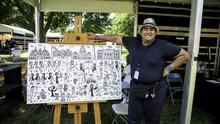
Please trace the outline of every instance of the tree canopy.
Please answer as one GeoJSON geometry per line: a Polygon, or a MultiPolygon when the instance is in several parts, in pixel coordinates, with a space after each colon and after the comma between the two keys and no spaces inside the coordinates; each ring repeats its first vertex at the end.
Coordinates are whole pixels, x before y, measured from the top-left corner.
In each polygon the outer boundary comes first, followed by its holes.
{"type": "Polygon", "coordinates": [[[118,13],[114,15],[116,16],[112,19],[111,27],[108,28],[105,33],[108,34],[117,34],[124,35],[133,36],[134,30],[134,15],[132,14],[131,14],[118,13]]]}
{"type": "MultiPolygon", "coordinates": [[[[69,27],[73,22],[74,24],[74,16],[77,15],[81,14],[83,18],[83,32],[85,32],[104,33],[106,28],[110,23],[110,19],[108,18],[110,13],[86,13],[66,12],[41,12],[40,15],[40,29],[41,35],[40,33],[41,38],[41,42],[43,41],[44,43],[45,36],[49,29],[52,32],[60,32],[62,33],[66,31],[67,27],[69,27]]],[[[33,32],[35,32],[35,31],[34,8],[28,4],[21,0],[2,0],[2,2],[0,2],[0,23],[11,25],[27,29],[33,32]]]]}

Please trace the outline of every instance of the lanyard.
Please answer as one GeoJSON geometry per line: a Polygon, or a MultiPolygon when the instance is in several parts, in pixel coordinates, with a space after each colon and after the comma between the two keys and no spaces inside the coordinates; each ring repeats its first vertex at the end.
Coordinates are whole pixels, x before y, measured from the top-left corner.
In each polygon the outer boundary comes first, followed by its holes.
{"type": "Polygon", "coordinates": [[[149,49],[147,47],[145,48],[146,47],[141,47],[140,52],[136,52],[139,53],[141,53],[143,51],[143,53],[141,57],[139,58],[137,67],[137,71],[139,71],[140,64],[145,56],[147,54],[145,52],[147,51],[144,49],[149,49]],[[142,50],[142,49],[143,49],[144,50],[142,50]]]}

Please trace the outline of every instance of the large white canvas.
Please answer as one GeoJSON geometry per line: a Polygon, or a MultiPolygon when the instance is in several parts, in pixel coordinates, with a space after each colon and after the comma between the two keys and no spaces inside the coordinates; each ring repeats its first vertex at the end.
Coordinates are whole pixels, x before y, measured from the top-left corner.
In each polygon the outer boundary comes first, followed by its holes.
{"type": "Polygon", "coordinates": [[[121,99],[121,47],[117,45],[70,45],[52,44],[34,43],[30,43],[28,47],[28,55],[27,96],[27,104],[52,103],[67,102],[74,102],[104,100],[108,100],[121,99]]]}

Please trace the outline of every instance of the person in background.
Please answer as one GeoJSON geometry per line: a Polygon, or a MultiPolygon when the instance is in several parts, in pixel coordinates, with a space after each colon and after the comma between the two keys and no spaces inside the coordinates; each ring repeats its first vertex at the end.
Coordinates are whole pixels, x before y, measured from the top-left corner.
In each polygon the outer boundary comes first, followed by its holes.
{"type": "Polygon", "coordinates": [[[126,57],[126,62],[127,64],[123,72],[125,75],[125,77],[122,82],[122,89],[129,89],[130,87],[131,76],[130,73],[131,75],[130,70],[130,59],[129,61],[130,57],[129,59],[129,53],[126,57]]]}
{"type": "Polygon", "coordinates": [[[121,103],[128,103],[129,99],[129,94],[130,84],[132,77],[131,79],[130,66],[130,60],[129,53],[126,57],[126,62],[127,64],[123,72],[125,76],[122,82],[122,92],[123,96],[122,94],[123,99],[121,103]]]}

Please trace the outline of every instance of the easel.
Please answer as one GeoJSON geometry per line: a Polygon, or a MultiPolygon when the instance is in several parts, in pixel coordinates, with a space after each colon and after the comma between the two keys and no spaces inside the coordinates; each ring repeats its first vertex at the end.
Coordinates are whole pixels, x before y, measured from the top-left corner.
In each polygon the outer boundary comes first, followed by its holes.
{"type": "MultiPolygon", "coordinates": [[[[80,114],[88,112],[88,103],[93,103],[94,112],[95,120],[95,124],[101,124],[100,105],[99,103],[102,102],[107,102],[105,101],[88,101],[90,102],[86,102],[62,103],[57,103],[53,105],[55,105],[54,116],[53,124],[60,124],[61,108],[62,104],[68,104],[68,113],[74,113],[74,124],[81,124],[82,122],[82,115],[80,114]]],[[[76,16],[75,19],[75,26],[74,33],[68,33],[64,34],[64,41],[62,42],[49,42],[47,43],[54,44],[89,44],[93,45],[98,44],[104,44],[106,43],[100,40],[90,40],[87,33],[82,33],[82,17],[80,16],[76,16]]]]}

